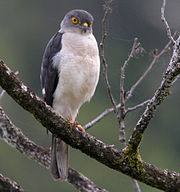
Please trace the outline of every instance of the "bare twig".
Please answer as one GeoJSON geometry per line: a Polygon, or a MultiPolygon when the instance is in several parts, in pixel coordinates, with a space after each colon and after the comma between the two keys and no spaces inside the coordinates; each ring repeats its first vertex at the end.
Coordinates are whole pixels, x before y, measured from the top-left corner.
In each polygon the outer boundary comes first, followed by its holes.
{"type": "Polygon", "coordinates": [[[107,67],[108,67],[104,53],[104,46],[105,40],[107,36],[106,21],[109,14],[111,10],[110,5],[111,7],[112,0],[108,0],[107,4],[104,7],[105,11],[104,16],[102,20],[102,37],[100,45],[100,55],[103,65],[103,74],[105,83],[108,93],[110,100],[114,108],[113,112],[114,111],[118,120],[119,118],[119,114],[118,109],[117,109],[115,100],[112,94],[111,88],[108,78],[107,71],[107,67]]]}
{"type": "MultiPolygon", "coordinates": [[[[134,41],[131,51],[127,59],[124,63],[122,67],[121,67],[120,84],[120,104],[121,102],[120,110],[120,114],[119,131],[119,140],[123,148],[127,147],[126,146],[126,141],[125,124],[125,117],[126,113],[125,102],[126,104],[125,97],[124,84],[125,74],[125,70],[130,61],[134,56],[135,55],[135,51],[137,44],[137,38],[135,38],[134,41]]],[[[138,182],[136,180],[132,179],[133,185],[136,192],[140,192],[140,188],[138,182]]]]}
{"type": "Polygon", "coordinates": [[[161,51],[159,54],[155,54],[153,59],[151,63],[148,67],[144,73],[136,82],[127,93],[126,100],[128,100],[132,95],[137,86],[138,86],[147,75],[150,71],[159,58],[165,53],[169,51],[169,47],[171,43],[171,41],[169,41],[161,51]]]}
{"type": "Polygon", "coordinates": [[[173,82],[173,84],[180,79],[180,75],[178,75],[173,82]]]}
{"type": "MultiPolygon", "coordinates": [[[[109,114],[114,111],[114,110],[113,106],[112,108],[108,108],[106,109],[94,119],[82,127],[86,130],[90,128],[101,120],[109,114]]],[[[133,107],[130,107],[126,110],[125,115],[129,112],[133,111],[140,108],[140,107],[144,107],[150,100],[146,100],[148,101],[145,101],[133,107]]],[[[116,104],[116,108],[119,109],[121,105],[120,102],[117,106],[116,104]]]]}
{"type": "Polygon", "coordinates": [[[162,21],[165,26],[167,34],[167,36],[173,44],[174,46],[175,42],[175,41],[171,33],[171,30],[165,17],[165,12],[166,0],[163,0],[163,3],[161,9],[161,19],[162,21]]]}
{"type": "Polygon", "coordinates": [[[180,73],[180,67],[179,63],[180,53],[180,36],[179,36],[174,46],[173,53],[171,60],[168,66],[160,86],[156,91],[154,94],[154,95],[148,104],[143,114],[137,123],[133,133],[130,139],[129,140],[129,147],[136,151],[138,148],[142,139],[142,136],[148,125],[150,121],[153,117],[155,112],[158,107],[164,100],[169,94],[170,88],[172,85],[174,81],[180,73]]]}
{"type": "Polygon", "coordinates": [[[0,101],[1,101],[5,93],[5,91],[3,89],[0,95],[0,101]]]}
{"type": "MultiPolygon", "coordinates": [[[[126,59],[121,69],[121,77],[122,75],[121,79],[123,80],[125,77],[125,70],[131,59],[134,57],[137,45],[138,41],[137,37],[136,39],[135,37],[131,51],[127,59],[127,61],[126,59]]],[[[119,83],[122,84],[122,82],[119,83]]]]}
{"type": "Polygon", "coordinates": [[[137,192],[141,192],[140,186],[139,185],[137,181],[138,180],[132,179],[134,190],[137,192]]]}
{"type": "Polygon", "coordinates": [[[126,114],[129,112],[136,110],[139,108],[140,108],[146,105],[150,100],[147,100],[139,104],[134,106],[135,107],[130,107],[126,110],[126,114]]]}
{"type": "Polygon", "coordinates": [[[123,147],[123,149],[126,145],[125,129],[125,125],[124,121],[126,109],[125,108],[125,97],[124,84],[125,74],[125,70],[128,64],[133,57],[135,52],[135,50],[137,43],[137,38],[135,38],[134,41],[131,51],[127,59],[124,63],[122,67],[121,68],[120,85],[120,104],[121,102],[120,111],[120,119],[119,126],[120,124],[119,129],[119,140],[123,147]]]}
{"type": "MultiPolygon", "coordinates": [[[[83,128],[86,130],[93,126],[94,125],[106,116],[110,113],[114,111],[114,107],[110,108],[107,109],[99,115],[94,119],[85,125],[84,126],[83,128]]],[[[121,105],[119,104],[115,106],[117,107],[115,108],[119,109],[121,105]]]]}

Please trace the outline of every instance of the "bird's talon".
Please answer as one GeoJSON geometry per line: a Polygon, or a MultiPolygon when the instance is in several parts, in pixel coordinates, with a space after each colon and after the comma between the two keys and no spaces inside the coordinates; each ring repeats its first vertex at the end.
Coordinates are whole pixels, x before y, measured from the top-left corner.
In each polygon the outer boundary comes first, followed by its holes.
{"type": "Polygon", "coordinates": [[[70,118],[69,122],[75,126],[80,132],[84,133],[85,131],[85,130],[82,126],[78,124],[78,121],[74,121],[74,123],[70,118]]]}
{"type": "Polygon", "coordinates": [[[76,125],[76,128],[83,133],[85,132],[85,129],[80,125],[76,125]]]}

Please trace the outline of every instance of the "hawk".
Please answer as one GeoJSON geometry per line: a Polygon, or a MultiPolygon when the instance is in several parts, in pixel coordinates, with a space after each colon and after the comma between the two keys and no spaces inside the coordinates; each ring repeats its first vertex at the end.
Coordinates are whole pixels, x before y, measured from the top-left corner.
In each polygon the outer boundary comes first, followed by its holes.
{"type": "MultiPolygon", "coordinates": [[[[100,69],[100,63],[98,46],[92,30],[93,20],[93,16],[85,10],[76,9],[68,12],[64,17],[60,25],[60,29],[50,40],[46,46],[42,61],[41,68],[40,77],[42,92],[45,102],[49,105],[60,115],[65,119],[75,123],[75,119],[82,104],[90,100],[94,93],[98,82],[100,69]]],[[[53,135],[52,136],[51,159],[50,171],[54,179],[66,180],[68,176],[68,146],[65,142],[53,135]]],[[[81,126],[77,125],[80,130],[84,131],[81,126]]]]}

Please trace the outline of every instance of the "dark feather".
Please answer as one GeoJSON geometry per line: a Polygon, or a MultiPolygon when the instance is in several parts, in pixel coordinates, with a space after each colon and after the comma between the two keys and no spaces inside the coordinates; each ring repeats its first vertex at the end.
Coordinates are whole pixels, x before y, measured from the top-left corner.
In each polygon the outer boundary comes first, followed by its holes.
{"type": "Polygon", "coordinates": [[[57,32],[50,40],[47,45],[43,56],[41,67],[41,72],[40,76],[41,86],[42,89],[45,89],[44,99],[48,105],[52,106],[53,100],[53,94],[56,89],[59,78],[58,69],[56,69],[53,65],[53,57],[60,51],[62,46],[61,41],[63,33],[57,32]]]}

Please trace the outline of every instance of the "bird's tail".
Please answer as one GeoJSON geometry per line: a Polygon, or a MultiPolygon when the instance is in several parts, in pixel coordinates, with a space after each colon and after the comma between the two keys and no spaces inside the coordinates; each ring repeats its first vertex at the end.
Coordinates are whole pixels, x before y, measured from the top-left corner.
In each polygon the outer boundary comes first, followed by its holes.
{"type": "Polygon", "coordinates": [[[66,180],[68,176],[68,145],[60,139],[58,138],[56,138],[53,134],[52,139],[51,157],[51,165],[50,167],[51,173],[54,179],[66,180]]]}

